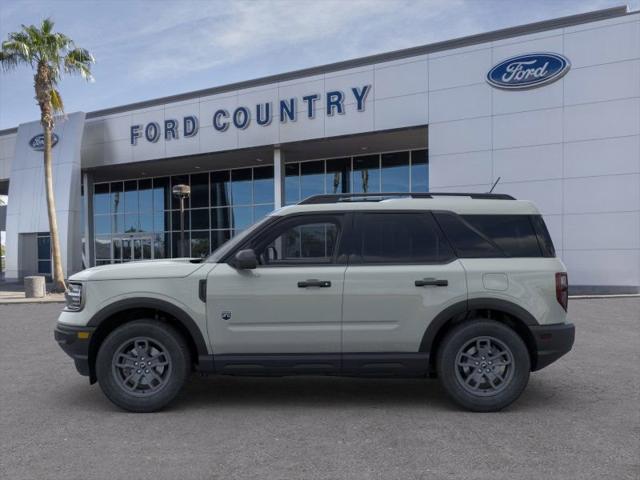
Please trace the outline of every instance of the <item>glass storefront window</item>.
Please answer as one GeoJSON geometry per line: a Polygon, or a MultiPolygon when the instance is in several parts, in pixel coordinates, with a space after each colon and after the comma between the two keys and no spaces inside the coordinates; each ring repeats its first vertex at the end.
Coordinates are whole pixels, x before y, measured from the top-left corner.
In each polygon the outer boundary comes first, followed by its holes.
{"type": "Polygon", "coordinates": [[[210,214],[208,208],[202,208],[198,209],[191,209],[191,229],[196,230],[209,230],[209,220],[210,214]]]}
{"type": "Polygon", "coordinates": [[[230,171],[221,171],[219,172],[211,172],[210,177],[211,187],[211,207],[227,206],[231,204],[231,196],[230,171]]]}
{"type": "Polygon", "coordinates": [[[253,168],[253,204],[274,203],[274,171],[273,166],[265,166],[267,167],[253,168]]]}
{"type": "Polygon", "coordinates": [[[350,190],[350,184],[351,158],[343,158],[339,159],[331,159],[326,161],[325,192],[330,194],[343,193],[348,193],[350,190]]]}
{"type": "Polygon", "coordinates": [[[232,226],[236,231],[243,230],[253,224],[253,216],[252,207],[242,206],[234,206],[232,209],[232,226]]]}
{"type": "Polygon", "coordinates": [[[202,258],[208,256],[210,253],[209,244],[210,246],[209,237],[209,231],[195,231],[191,233],[191,240],[190,238],[191,246],[191,257],[202,258]]]}
{"type": "Polygon", "coordinates": [[[324,179],[325,171],[324,167],[325,163],[324,161],[314,161],[312,162],[302,162],[300,168],[301,168],[300,179],[301,200],[313,195],[324,194],[324,179]]]}
{"type": "Polygon", "coordinates": [[[352,179],[353,191],[355,193],[375,193],[380,192],[380,155],[367,155],[369,156],[355,157],[353,159],[353,172],[352,179]]]}
{"type": "Polygon", "coordinates": [[[232,225],[231,224],[231,212],[229,207],[225,207],[221,208],[215,208],[211,209],[211,229],[230,229],[232,225]]]}
{"type": "Polygon", "coordinates": [[[153,178],[153,207],[154,211],[162,211],[170,208],[171,204],[171,198],[170,185],[169,178],[165,177],[160,178],[153,178]]]}
{"type": "Polygon", "coordinates": [[[191,208],[208,207],[209,205],[209,177],[208,173],[204,173],[200,174],[191,174],[191,208]]]}
{"type": "Polygon", "coordinates": [[[95,214],[110,214],[110,200],[109,183],[106,184],[98,184],[94,186],[93,209],[95,214]]]}
{"type": "Polygon", "coordinates": [[[152,180],[150,179],[138,180],[138,187],[139,209],[142,212],[151,212],[153,209],[153,197],[152,180]]]}
{"type": "Polygon", "coordinates": [[[398,152],[382,154],[381,159],[381,172],[382,192],[409,192],[410,188],[409,181],[410,181],[409,152],[398,152]]]}
{"type": "Polygon", "coordinates": [[[139,210],[139,206],[137,185],[137,181],[132,181],[124,182],[124,210],[126,213],[135,212],[137,213],[139,210]]]}
{"type": "Polygon", "coordinates": [[[429,192],[429,175],[428,154],[428,150],[417,150],[411,152],[411,187],[413,192],[429,192]]]}
{"type": "Polygon", "coordinates": [[[289,205],[294,204],[300,201],[300,163],[285,164],[285,204],[289,205]]]}
{"type": "Polygon", "coordinates": [[[249,168],[245,169],[231,170],[231,177],[232,201],[234,205],[250,205],[253,203],[252,194],[252,169],[249,168]]]}

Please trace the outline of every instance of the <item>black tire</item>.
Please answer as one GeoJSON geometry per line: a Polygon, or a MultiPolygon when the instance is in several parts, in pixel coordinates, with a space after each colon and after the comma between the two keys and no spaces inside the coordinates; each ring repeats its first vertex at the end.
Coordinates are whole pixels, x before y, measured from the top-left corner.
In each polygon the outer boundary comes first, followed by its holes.
{"type": "Polygon", "coordinates": [[[439,347],[436,363],[438,376],[448,395],[459,405],[471,411],[482,412],[500,411],[518,399],[528,382],[530,371],[530,358],[526,345],[517,333],[507,326],[496,321],[483,319],[476,319],[465,322],[453,328],[445,337],[439,347]]]}
{"type": "Polygon", "coordinates": [[[96,373],[99,384],[105,395],[118,407],[133,412],[152,412],[164,408],[178,395],[190,373],[191,367],[189,349],[182,335],[170,325],[157,321],[142,319],[127,323],[111,332],[105,339],[99,349],[96,361],[96,373]]]}

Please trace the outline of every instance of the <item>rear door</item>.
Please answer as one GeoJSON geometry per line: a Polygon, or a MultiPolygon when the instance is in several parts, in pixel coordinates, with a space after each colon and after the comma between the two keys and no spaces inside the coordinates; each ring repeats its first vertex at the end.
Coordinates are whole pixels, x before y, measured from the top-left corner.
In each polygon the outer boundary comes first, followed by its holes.
{"type": "MultiPolygon", "coordinates": [[[[374,369],[376,363],[401,366],[403,354],[417,354],[425,331],[432,319],[450,305],[467,299],[465,271],[438,227],[431,213],[419,211],[405,212],[371,212],[354,214],[353,240],[349,264],[345,276],[343,307],[343,369],[366,367],[365,363],[353,364],[361,355],[349,356],[353,354],[371,353],[375,355],[365,361],[374,369]]],[[[418,363],[425,358],[417,358],[418,363]]]]}

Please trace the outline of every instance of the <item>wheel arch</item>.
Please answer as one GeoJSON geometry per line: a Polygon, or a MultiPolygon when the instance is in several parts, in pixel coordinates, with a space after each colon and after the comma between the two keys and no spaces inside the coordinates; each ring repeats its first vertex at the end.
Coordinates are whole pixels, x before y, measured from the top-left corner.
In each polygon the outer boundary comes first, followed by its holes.
{"type": "Polygon", "coordinates": [[[192,317],[181,308],[169,302],[154,298],[133,298],[117,301],[107,306],[94,315],[86,325],[96,328],[90,338],[88,357],[90,383],[96,383],[95,363],[98,350],[103,341],[113,330],[126,323],[139,319],[148,318],[167,323],[175,328],[185,339],[190,350],[192,363],[198,364],[200,359],[208,357],[207,345],[200,329],[192,317]]]}
{"type": "Polygon", "coordinates": [[[539,325],[536,319],[528,311],[516,304],[507,300],[488,298],[478,298],[459,302],[448,307],[437,315],[429,325],[424,334],[420,346],[420,351],[429,353],[429,374],[435,374],[435,363],[438,349],[442,340],[450,330],[463,321],[475,318],[493,319],[505,324],[511,328],[522,338],[530,354],[532,371],[536,369],[537,359],[537,350],[534,337],[529,327],[539,325]]]}

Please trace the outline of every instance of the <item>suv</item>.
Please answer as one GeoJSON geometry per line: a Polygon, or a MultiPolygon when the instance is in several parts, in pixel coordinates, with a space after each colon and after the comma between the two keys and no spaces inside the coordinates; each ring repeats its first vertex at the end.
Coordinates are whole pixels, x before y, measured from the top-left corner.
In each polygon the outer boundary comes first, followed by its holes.
{"type": "Polygon", "coordinates": [[[123,409],[142,413],[161,409],[175,398],[192,371],[229,375],[327,375],[391,377],[438,377],[450,397],[462,407],[475,411],[497,411],[517,400],[528,382],[529,373],[545,367],[572,349],[575,327],[566,320],[568,289],[566,269],[557,256],[541,215],[532,203],[497,194],[401,194],[320,195],[278,210],[222,245],[208,259],[167,259],[90,268],[70,277],[67,304],[55,328],[55,339],[74,360],[79,373],[98,383],[108,398],[123,409]]]}

